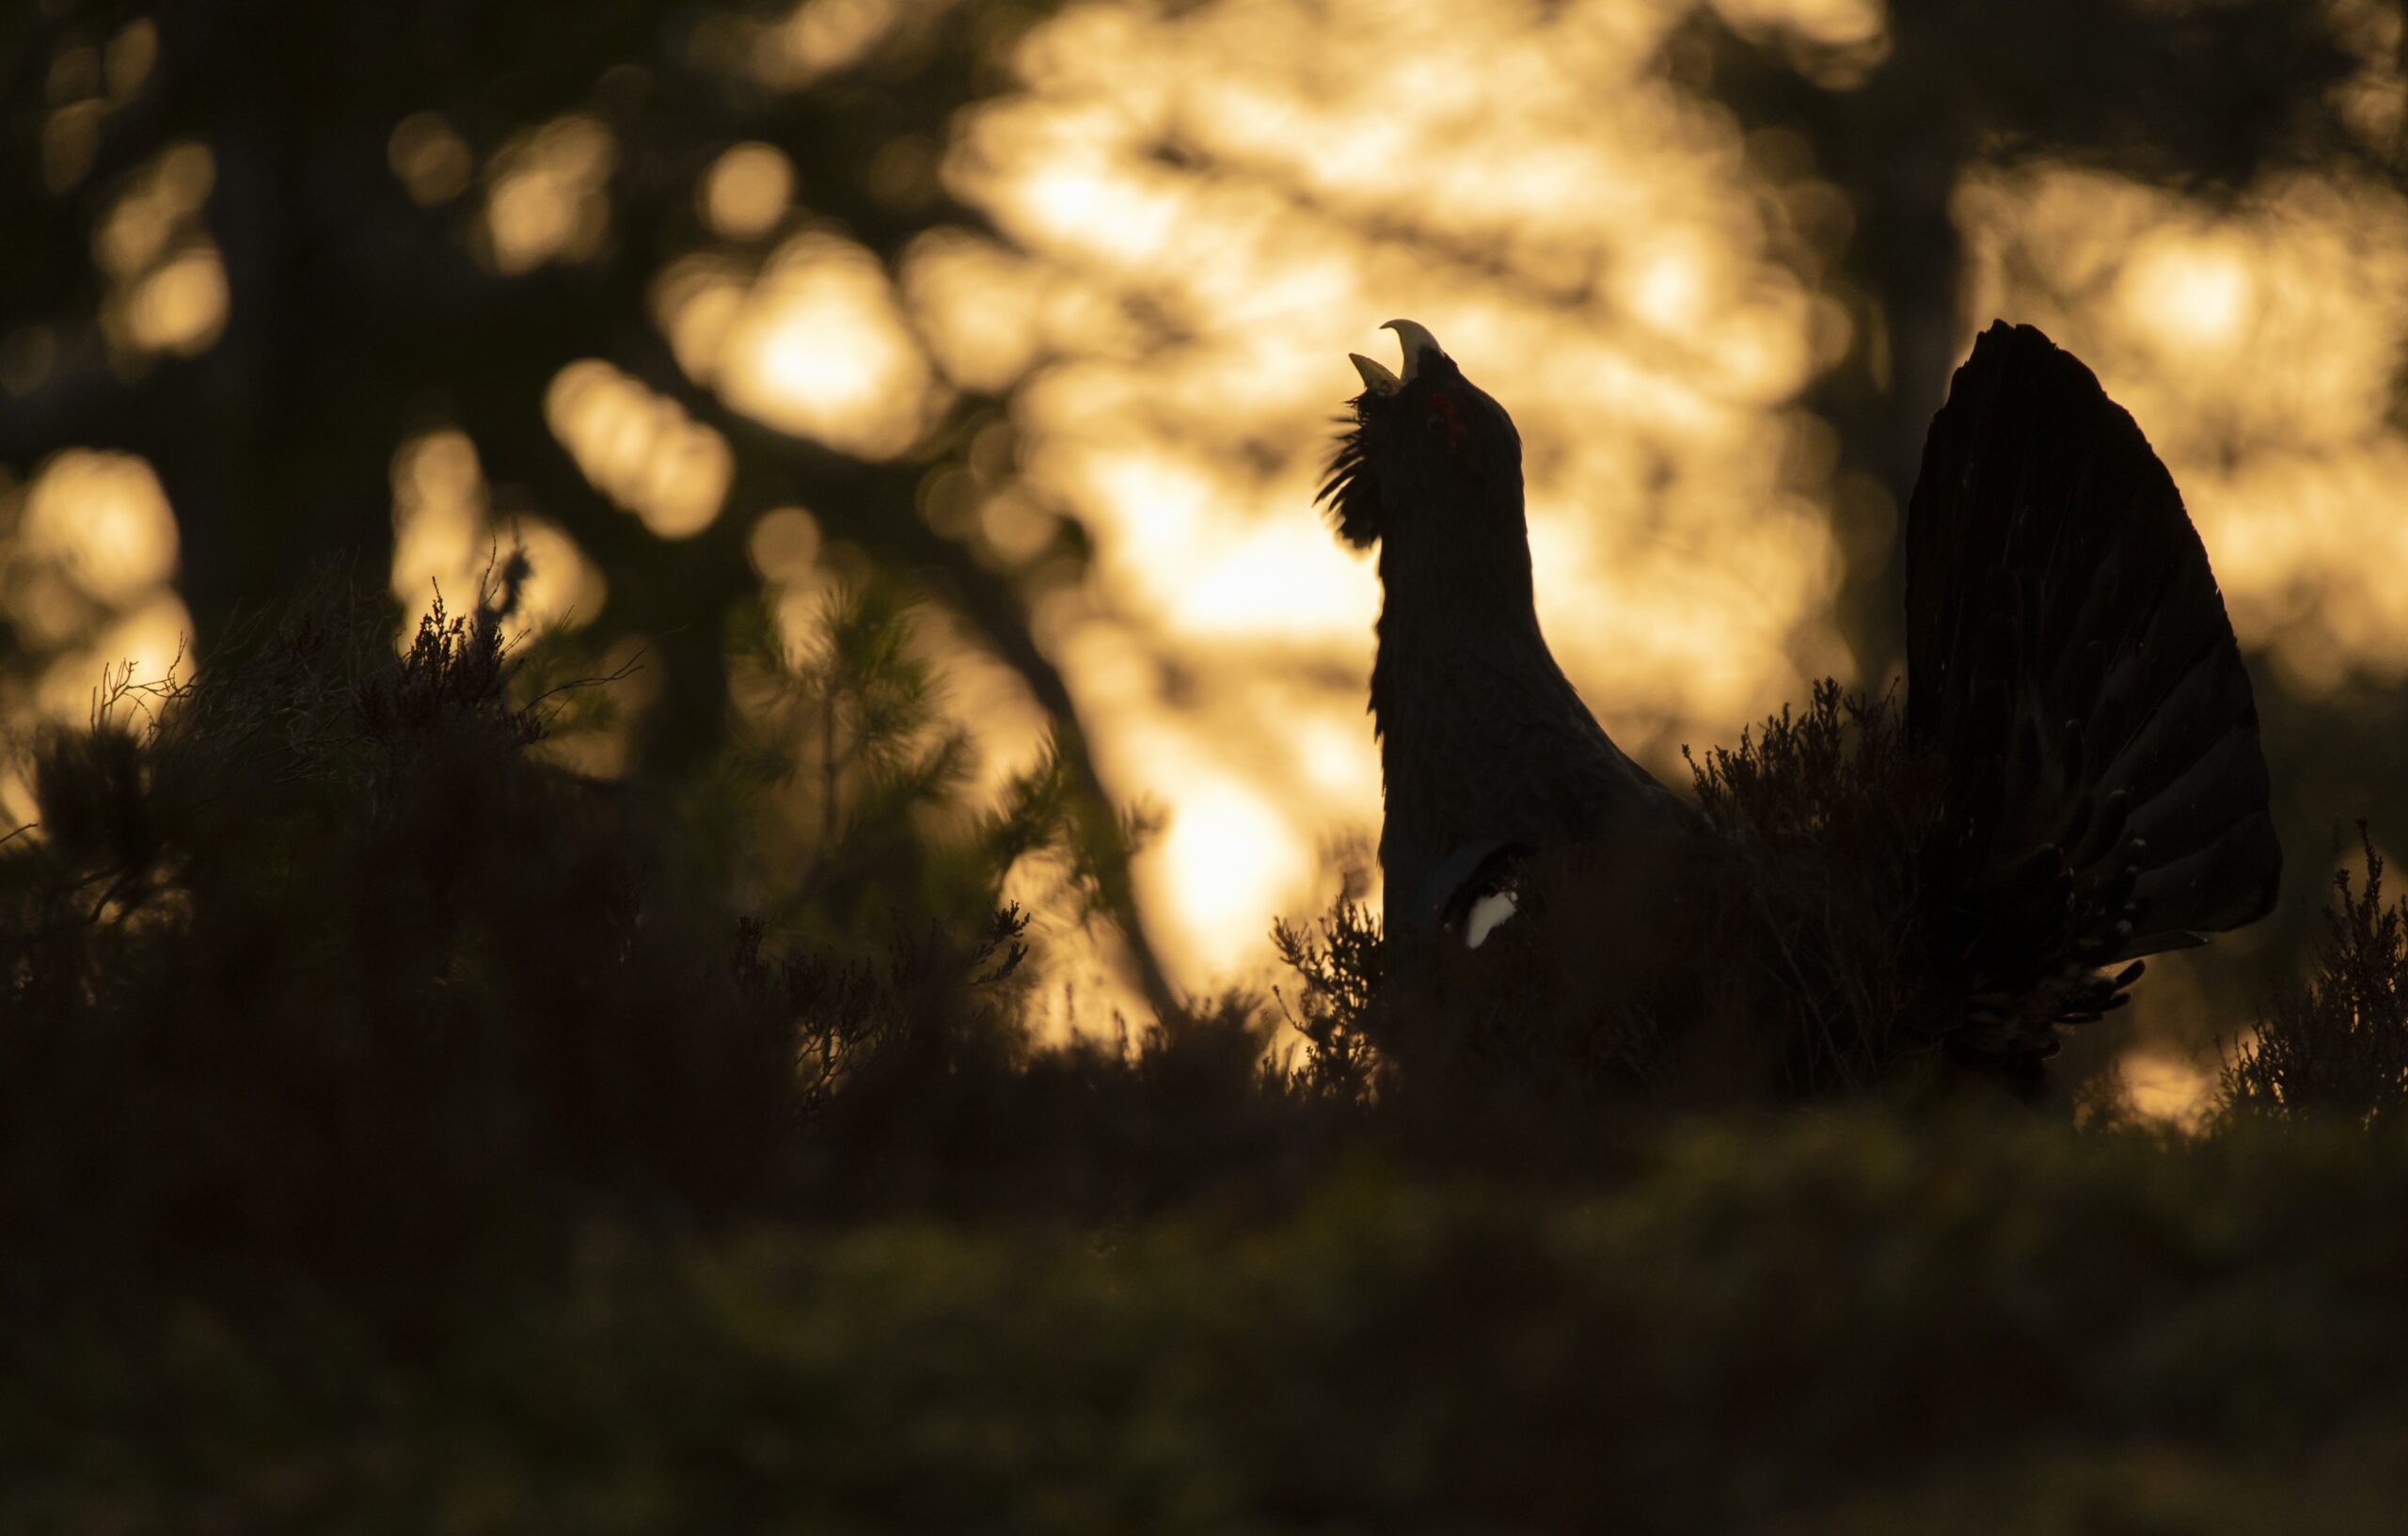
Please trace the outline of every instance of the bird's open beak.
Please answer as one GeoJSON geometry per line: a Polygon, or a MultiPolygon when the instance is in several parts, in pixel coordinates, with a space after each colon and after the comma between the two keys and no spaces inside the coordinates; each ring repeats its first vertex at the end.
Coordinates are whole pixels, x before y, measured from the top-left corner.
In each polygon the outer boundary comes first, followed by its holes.
{"type": "Polygon", "coordinates": [[[1396,331],[1402,348],[1402,375],[1361,354],[1348,355],[1369,391],[1383,395],[1393,394],[1415,377],[1424,357],[1433,355],[1443,356],[1445,353],[1428,328],[1412,320],[1399,319],[1386,322],[1382,328],[1396,331]]]}
{"type": "Polygon", "coordinates": [[[1414,379],[1425,356],[1445,356],[1444,352],[1430,330],[1416,321],[1398,319],[1385,323],[1382,328],[1398,333],[1402,351],[1402,382],[1408,383],[1414,379]]]}
{"type": "Polygon", "coordinates": [[[1349,357],[1369,391],[1384,395],[1393,393],[1402,388],[1402,381],[1397,374],[1379,362],[1362,355],[1350,353],[1349,357]]]}

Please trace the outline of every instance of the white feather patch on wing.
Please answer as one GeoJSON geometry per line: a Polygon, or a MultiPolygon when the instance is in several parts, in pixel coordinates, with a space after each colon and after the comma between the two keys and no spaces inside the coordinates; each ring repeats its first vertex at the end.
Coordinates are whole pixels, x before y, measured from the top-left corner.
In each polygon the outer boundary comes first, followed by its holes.
{"type": "Polygon", "coordinates": [[[1517,910],[1517,898],[1512,890],[1500,890],[1482,896],[1474,901],[1465,914],[1464,926],[1466,948],[1477,949],[1492,932],[1513,917],[1517,910]]]}

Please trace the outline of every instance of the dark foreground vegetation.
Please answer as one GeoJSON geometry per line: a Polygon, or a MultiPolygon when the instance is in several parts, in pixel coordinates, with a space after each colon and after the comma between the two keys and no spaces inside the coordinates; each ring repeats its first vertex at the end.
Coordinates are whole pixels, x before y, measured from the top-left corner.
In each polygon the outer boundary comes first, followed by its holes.
{"type": "Polygon", "coordinates": [[[1323,1181],[1288,1216],[1242,1224],[1202,1209],[1104,1232],[898,1217],[824,1229],[777,1223],[672,1246],[598,1228],[558,1268],[460,1286],[425,1335],[380,1333],[325,1297],[261,1319],[166,1289],[135,1318],[83,1313],[16,1348],[0,1402],[10,1464],[0,1506],[11,1529],[1100,1531],[1386,1530],[2392,1531],[2408,1481],[2408,1345],[2400,1321],[2408,1164],[2395,1136],[2372,1147],[2335,1128],[2176,1147],[2024,1128],[1958,1138],[1858,1117],[1674,1130],[1624,1175],[1578,1190],[1403,1179],[1360,1166],[1323,1181]]]}
{"type": "MultiPolygon", "coordinates": [[[[41,820],[0,850],[0,1529],[716,1530],[2389,1529],[2408,1486],[2408,1185],[2401,918],[2370,867],[2338,893],[2320,969],[2233,1053],[2209,1126],[2188,1138],[2134,1127],[2102,1079],[2054,1111],[1957,1085],[1929,1043],[1834,1031],[1848,1007],[1805,1008],[1746,1077],[1697,1092],[1640,1018],[1571,1051],[1493,1006],[1450,1041],[1350,911],[1280,936],[1294,973],[1274,999],[1231,996],[1068,1044],[1032,1038],[1028,916],[1002,900],[1006,874],[1041,866],[1061,906],[1115,921],[1130,832],[1047,758],[976,816],[957,805],[965,753],[909,657],[907,614],[874,593],[838,603],[805,654],[740,629],[736,687],[755,707],[717,767],[673,786],[579,778],[547,740],[608,722],[565,643],[509,644],[508,572],[484,602],[390,647],[391,613],[340,588],[244,629],[193,680],[105,689],[93,726],[23,743],[41,820]]],[[[1766,869],[1805,828],[1875,838],[1895,737],[1830,693],[1701,774],[1709,813],[1760,828],[1766,869]]],[[[1799,912],[1848,893],[1783,893],[1799,912]]]]}

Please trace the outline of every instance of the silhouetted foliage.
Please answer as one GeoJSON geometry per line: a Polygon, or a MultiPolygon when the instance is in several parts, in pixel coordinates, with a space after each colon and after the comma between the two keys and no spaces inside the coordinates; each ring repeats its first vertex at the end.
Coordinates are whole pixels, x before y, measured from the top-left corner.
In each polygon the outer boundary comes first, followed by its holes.
{"type": "Polygon", "coordinates": [[[1295,976],[1295,1001],[1280,996],[1286,1021],[1305,1041],[1305,1058],[1299,1069],[1300,1079],[1319,1091],[1351,1103],[1368,1102],[1377,1090],[1384,1066],[1365,1030],[1367,1018],[1381,991],[1384,972],[1382,927],[1377,918],[1354,900],[1344,898],[1312,927],[1282,920],[1274,924],[1272,937],[1278,958],[1295,976]]]}
{"type": "Polygon", "coordinates": [[[2354,890],[2349,870],[2337,871],[2312,975],[2278,996],[2254,1033],[2234,1046],[2225,1065],[2221,1091],[2226,1111],[2247,1116],[2334,1116],[2369,1125],[2396,1123],[2408,1101],[2408,902],[2384,902],[2384,862],[2362,822],[2359,829],[2365,862],[2364,888],[2354,890]]]}
{"type": "Polygon", "coordinates": [[[464,615],[436,607],[396,656],[388,608],[338,585],[237,635],[198,676],[136,685],[121,671],[98,699],[92,726],[27,743],[39,822],[0,849],[0,1221],[20,1285],[216,1260],[404,1290],[494,1244],[544,1246],[589,1215],[684,1230],[741,1213],[917,1204],[966,1210],[1028,1208],[1088,1217],[1142,1211],[1319,1132],[1295,1108],[1316,1096],[1269,1062],[1262,1008],[1242,995],[1161,1016],[1131,1037],[1044,1046],[1029,1034],[1028,917],[1001,897],[1006,873],[1043,861],[1066,911],[1100,911],[1127,857],[1118,824],[1086,822],[1059,754],[1045,753],[977,815],[958,804],[968,750],[907,647],[908,607],[875,593],[834,601],[813,651],[798,658],[753,636],[745,653],[794,708],[737,744],[715,797],[682,803],[637,782],[591,781],[535,755],[555,700],[531,698],[508,633],[508,579],[464,615]],[[826,795],[794,826],[787,796],[752,792],[803,774],[826,795]]]}
{"type": "MultiPolygon", "coordinates": [[[[1759,933],[1769,938],[1778,996],[1789,1037],[1783,1052],[1788,1075],[1808,1090],[1871,1087],[1937,1043],[1935,1021],[1918,1020],[1918,915],[1925,902],[1919,861],[1942,800],[1939,766],[1917,756],[1893,697],[1849,696],[1829,679],[1817,683],[1802,715],[1785,708],[1731,749],[1714,748],[1691,764],[1701,808],[1739,851],[1738,880],[1759,933]]],[[[1734,978],[1733,983],[1763,1000],[1766,990],[1734,978]]]]}
{"type": "Polygon", "coordinates": [[[429,614],[402,656],[384,644],[389,610],[333,592],[227,644],[198,677],[110,693],[89,733],[57,733],[33,748],[39,829],[0,856],[0,949],[11,1005],[0,1031],[10,1248],[52,1247],[123,1276],[194,1252],[233,1252],[250,1263],[367,1275],[438,1269],[472,1243],[505,1237],[532,1214],[668,1205],[707,1219],[760,1185],[793,1113],[791,1025],[737,988],[707,910],[667,900],[659,847],[612,787],[531,761],[536,714],[509,697],[502,610],[429,614]]]}
{"type": "MultiPolygon", "coordinates": [[[[19,1235],[17,1280],[220,1260],[398,1286],[510,1243],[544,1247],[588,1217],[686,1230],[749,1214],[926,1211],[1122,1221],[1189,1202],[1277,1208],[1350,1147],[1426,1167],[1585,1177],[1625,1157],[1625,1135],[1679,1105],[1750,1105],[1871,1089],[1914,1097],[1951,1081],[1944,1034],[1905,978],[1914,974],[1915,846],[1934,800],[1889,705],[1834,688],[1695,764],[1703,812],[1728,839],[1730,868],[1669,928],[1642,859],[1624,854],[1609,880],[1583,855],[1535,867],[1520,913],[1479,948],[1398,945],[1358,907],[1274,933],[1292,974],[1276,1005],[1236,993],[1056,1042],[1035,1037],[1031,919],[1003,895],[1006,873],[1042,863],[1066,911],[1092,905],[1127,847],[1083,819],[1058,756],[1043,755],[979,814],[958,804],[966,750],[905,642],[909,606],[875,591],[839,596],[803,646],[738,636],[772,706],[703,797],[577,775],[539,752],[561,699],[508,632],[510,568],[466,614],[434,610],[397,655],[388,608],[340,586],[247,626],[200,674],[138,686],[118,673],[87,728],[26,743],[39,824],[1,846],[0,1221],[19,1235]],[[761,792],[800,779],[827,798],[761,792]]],[[[2337,916],[2330,980],[2271,1021],[2244,1063],[2288,1108],[2341,1069],[2325,1037],[2343,1002],[2361,1018],[2399,960],[2398,926],[2368,895],[2337,916]]],[[[2347,1037],[2358,1053],[2397,1048],[2397,1027],[2347,1037]]]]}
{"type": "MultiPolygon", "coordinates": [[[[988,898],[1010,860],[1076,860],[1043,765],[986,817],[874,787],[940,751],[946,726],[879,645],[855,683],[881,738],[843,751],[832,822],[809,808],[784,869],[917,828],[910,868],[956,870],[958,885],[896,883],[886,904],[744,910],[673,800],[567,772],[540,755],[556,684],[507,638],[507,582],[464,614],[433,613],[397,655],[388,608],[339,590],[255,624],[195,677],[104,689],[93,726],[26,743],[41,823],[0,847],[0,1525],[368,1524],[868,1525],[883,1529],[1466,1524],[1691,1528],[1698,1518],[1961,1524],[2010,1485],[2044,1528],[2063,1503],[2179,1511],[2239,1531],[2273,1509],[2302,1529],[2293,1449],[2318,1443],[2337,1497],[2384,1502],[2397,1459],[2356,1452],[2400,1420],[2393,1211],[2403,1160],[2389,1124],[2260,1132],[2248,1115],[2193,1143],[1997,1116],[1854,1110],[1789,1119],[1667,1116],[1666,1100],[1751,1104],[1861,1080],[1924,1082],[1933,1045],[1864,1028],[1851,1010],[1885,1003],[1888,891],[1856,869],[1803,874],[1814,844],[1890,857],[1920,804],[1893,715],[1834,689],[1698,765],[1702,800],[1767,891],[1746,917],[1791,936],[1779,974],[1725,978],[1754,1007],[1807,974],[1830,979],[1744,1019],[1758,1049],[1625,1016],[1583,1042],[1514,1021],[1434,958],[1392,954],[1358,907],[1276,934],[1295,976],[1277,1011],[1243,993],[1059,1043],[1032,1037],[1028,915],[988,898]]],[[[2254,1059],[2396,990],[2400,914],[2345,888],[2330,968],[2304,1006],[2271,1017],[2254,1059]]],[[[1548,913],[1546,887],[1465,963],[1503,959],[1548,913]]],[[[806,679],[852,641],[830,631],[781,664],[806,679]]],[[[828,618],[884,631],[903,610],[857,597],[828,618]]],[[[829,738],[797,726],[806,776],[829,738]]]]}
{"type": "MultiPolygon", "coordinates": [[[[904,641],[908,607],[875,591],[838,597],[800,652],[756,633],[738,637],[772,705],[702,801],[577,775],[536,753],[558,701],[509,640],[510,567],[467,613],[432,612],[399,655],[386,644],[390,610],[339,586],[242,631],[199,674],[138,687],[119,673],[86,731],[53,731],[27,749],[40,825],[0,849],[0,955],[9,993],[0,1030],[0,1223],[43,1243],[19,1248],[18,1282],[225,1261],[404,1289],[499,1244],[544,1247],[588,1216],[685,1230],[749,1213],[924,1209],[1125,1219],[1196,1198],[1253,1208],[1286,1202],[1345,1144],[1464,1167],[1491,1130],[1523,1119],[1505,1162],[1590,1165],[1578,1106],[1664,1093],[1681,1070],[1751,1082],[1743,1098],[1807,1073],[1884,985],[1871,939],[1885,932],[1872,895],[1804,884],[1763,899],[1797,922],[1784,986],[1812,970],[1814,1006],[1753,1016],[1755,1052],[1632,1008],[1595,1008],[1613,973],[1590,970],[1555,995],[1493,985],[1545,929],[1548,895],[1481,953],[1393,958],[1359,909],[1278,936],[1297,982],[1283,1007],[1302,1053],[1276,1047],[1274,1012],[1241,993],[1056,1044],[1032,1037],[1028,917],[1002,897],[1006,873],[1045,861],[1065,906],[1089,905],[1126,848],[1082,823],[1058,756],[1045,755],[978,816],[958,806],[966,752],[904,641]],[[824,799],[752,792],[801,778],[824,799]]],[[[1826,689],[1803,721],[1782,720],[1700,769],[1708,805],[1776,888],[1800,837],[1895,837],[1894,726],[1826,689]]],[[[1872,1036],[1846,1036],[1862,1061],[1887,1068],[1872,1036]]],[[[1750,1007],[1780,992],[1734,976],[1750,1007]]]]}

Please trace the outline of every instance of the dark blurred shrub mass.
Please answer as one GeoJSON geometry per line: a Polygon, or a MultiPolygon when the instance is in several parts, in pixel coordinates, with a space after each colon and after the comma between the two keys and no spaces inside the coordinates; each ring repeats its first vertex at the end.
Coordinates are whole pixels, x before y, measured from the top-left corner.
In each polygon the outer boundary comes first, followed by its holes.
{"type": "Polygon", "coordinates": [[[592,1214],[683,1231],[748,1212],[910,1198],[1009,1202],[982,1182],[1021,1168],[1082,1215],[1153,1200],[1231,1129],[1196,1123],[1285,1101],[1286,1085],[1260,1067],[1265,1030],[1244,998],[1154,1024],[1126,1049],[1037,1046],[1026,1021],[1025,915],[1000,895],[1015,864],[1053,857],[1063,901],[1101,904],[1124,855],[1116,825],[1086,826],[1056,756],[1007,784],[992,811],[958,811],[961,738],[935,722],[892,599],[865,593],[832,604],[820,652],[800,662],[748,630],[738,642],[827,733],[779,752],[739,737],[704,787],[673,792],[583,778],[533,752],[580,683],[556,684],[543,645],[510,651],[505,582],[467,614],[433,613],[396,657],[388,608],[340,585],[250,627],[193,682],[112,680],[87,730],[52,732],[29,749],[40,822],[0,852],[0,958],[8,989],[0,1031],[0,1200],[18,1281],[131,1279],[190,1261],[407,1289],[492,1243],[530,1243],[592,1214]],[[776,784],[804,772],[826,783],[819,836],[791,843],[776,784]]]}
{"type": "MultiPolygon", "coordinates": [[[[2360,1529],[2402,1491],[2402,1240],[2400,911],[2345,885],[2322,968],[2234,1056],[2217,1118],[2191,1139],[2128,1129],[2102,1097],[2080,1127],[1994,1100],[1912,1092],[1776,1119],[1725,1096],[1715,1118],[1647,1111],[1641,1083],[1538,1081],[1528,1059],[1380,1049],[1400,1012],[1374,926],[1351,911],[1282,935],[1294,983],[1062,1044],[1038,1040],[1006,870],[1029,856],[1061,860],[1070,900],[1107,866],[1045,764],[984,816],[940,816],[943,729],[884,635],[899,610],[870,594],[833,604],[816,653],[764,656],[800,689],[879,693],[820,841],[768,885],[743,799],[582,779],[540,754],[578,689],[540,643],[510,644],[508,574],[467,613],[433,615],[396,655],[390,609],[341,586],[252,625],[197,679],[108,689],[92,725],[30,746],[42,822],[0,850],[0,1528],[832,1529],[1674,1528],[1782,1513],[1802,1528],[1923,1528],[1979,1514],[1987,1528],[2265,1529],[2305,1465],[2324,1492],[2304,1528],[2360,1529]],[[872,903],[839,878],[863,847],[942,878],[885,882],[872,903]],[[773,886],[799,896],[749,911],[734,893],[773,886]]],[[[1772,828],[1848,794],[1847,754],[1774,742],[1715,760],[1772,828]]]]}
{"type": "Polygon", "coordinates": [[[2175,1145],[2026,1126],[1951,1137],[1852,1116],[1675,1131],[1623,1177],[1578,1195],[1488,1182],[1418,1184],[1361,1171],[1323,1186],[1293,1217],[1256,1227],[1194,1211],[1099,1236],[914,1221],[753,1230],[736,1242],[668,1250],[595,1239],[553,1280],[480,1285],[430,1338],[394,1339],[325,1305],[294,1306],[266,1327],[181,1298],[127,1322],[69,1321],[0,1372],[0,1517],[15,1528],[1003,1532],[1267,1530],[2385,1531],[2408,1491],[2408,1352],[2400,1324],[2404,1149],[2337,1127],[2175,1145]]]}

